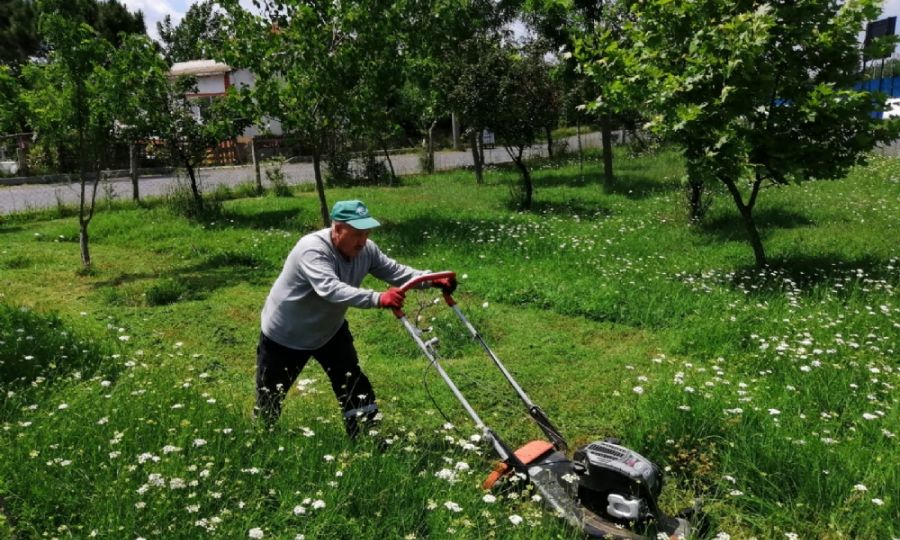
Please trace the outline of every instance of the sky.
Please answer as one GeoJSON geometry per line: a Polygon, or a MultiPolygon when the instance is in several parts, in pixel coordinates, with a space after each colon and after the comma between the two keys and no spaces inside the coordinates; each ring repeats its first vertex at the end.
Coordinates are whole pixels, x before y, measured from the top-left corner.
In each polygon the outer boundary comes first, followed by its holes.
{"type": "MultiPolygon", "coordinates": [[[[167,14],[171,15],[174,23],[178,23],[184,15],[190,5],[196,2],[189,0],[119,0],[132,11],[143,10],[144,18],[148,33],[152,38],[157,39],[158,35],[156,28],[156,23],[162,20],[167,14]]],[[[900,16],[900,0],[884,0],[882,17],[900,16]]],[[[241,5],[248,9],[252,8],[252,0],[240,0],[241,5]]]]}
{"type": "MultiPolygon", "coordinates": [[[[121,3],[128,7],[129,11],[133,12],[139,10],[143,12],[148,35],[154,39],[158,39],[158,34],[156,26],[157,22],[161,22],[166,15],[171,15],[174,24],[178,23],[187,11],[190,5],[197,2],[186,0],[120,0],[121,3]]],[[[252,9],[252,4],[251,0],[240,0],[240,4],[247,9],[252,9]]]]}

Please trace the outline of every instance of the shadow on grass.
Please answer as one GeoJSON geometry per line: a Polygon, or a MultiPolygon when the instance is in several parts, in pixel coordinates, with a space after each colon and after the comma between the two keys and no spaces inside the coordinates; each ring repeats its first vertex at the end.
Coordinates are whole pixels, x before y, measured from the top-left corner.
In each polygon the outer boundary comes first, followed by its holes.
{"type": "Polygon", "coordinates": [[[223,223],[228,225],[260,230],[277,229],[300,230],[303,225],[303,218],[305,217],[301,209],[284,209],[280,210],[273,210],[253,212],[252,214],[245,214],[226,211],[222,214],[223,223]]]}
{"type": "MultiPolygon", "coordinates": [[[[512,226],[525,223],[519,218],[511,219],[471,219],[437,218],[432,216],[420,215],[397,222],[384,221],[373,240],[383,248],[385,244],[392,244],[390,256],[403,264],[405,257],[421,255],[423,243],[440,242],[454,249],[459,249],[463,246],[474,246],[480,232],[492,242],[502,242],[512,226]]],[[[568,201],[564,203],[548,203],[535,201],[532,208],[541,208],[543,213],[571,216],[573,212],[588,219],[595,214],[608,214],[609,210],[592,204],[575,201],[568,201]]],[[[538,216],[538,211],[532,210],[530,214],[538,216]]]]}
{"type": "Polygon", "coordinates": [[[167,305],[187,300],[202,300],[214,291],[243,283],[258,285],[270,282],[272,273],[278,269],[273,263],[252,253],[229,250],[212,254],[201,261],[188,266],[170,269],[164,272],[147,272],[123,273],[111,279],[95,282],[92,287],[101,294],[107,304],[142,305],[156,306],[167,305]],[[152,280],[143,290],[142,296],[135,297],[134,290],[128,291],[121,289],[122,285],[152,280]]]}
{"type": "Polygon", "coordinates": [[[562,201],[549,201],[539,200],[532,203],[531,213],[543,215],[557,215],[565,217],[569,217],[578,216],[583,219],[587,219],[605,217],[612,215],[611,210],[598,204],[576,199],[569,199],[562,201]]]}
{"type": "MultiPolygon", "coordinates": [[[[770,236],[776,229],[789,229],[809,226],[814,224],[811,220],[802,214],[779,208],[771,208],[755,211],[753,217],[757,226],[760,237],[764,240],[770,236]]],[[[714,236],[721,240],[747,241],[746,225],[741,215],[732,209],[729,213],[704,222],[699,226],[699,230],[706,234],[714,236]]]]}
{"type": "Polygon", "coordinates": [[[21,232],[22,228],[21,226],[4,226],[0,223],[0,234],[7,233],[21,232]]]}
{"type": "MultiPolygon", "coordinates": [[[[614,164],[614,178],[611,184],[605,185],[601,160],[585,160],[583,171],[575,170],[577,160],[573,162],[569,157],[559,162],[542,160],[528,163],[530,164],[536,190],[542,187],[584,187],[595,185],[604,193],[620,195],[633,200],[640,200],[654,195],[678,190],[681,186],[677,180],[662,180],[657,176],[647,174],[642,164],[634,160],[617,160],[614,164]]],[[[518,171],[510,164],[497,165],[498,170],[503,170],[518,175],[518,171]]]]}
{"type": "Polygon", "coordinates": [[[856,288],[853,281],[888,281],[896,276],[888,267],[890,262],[869,256],[858,257],[850,259],[842,258],[838,253],[810,255],[801,254],[784,257],[770,257],[769,266],[765,269],[747,265],[737,269],[732,278],[733,285],[749,291],[750,294],[767,294],[784,291],[792,283],[801,288],[829,283],[841,284],[839,289],[850,295],[856,288]]]}

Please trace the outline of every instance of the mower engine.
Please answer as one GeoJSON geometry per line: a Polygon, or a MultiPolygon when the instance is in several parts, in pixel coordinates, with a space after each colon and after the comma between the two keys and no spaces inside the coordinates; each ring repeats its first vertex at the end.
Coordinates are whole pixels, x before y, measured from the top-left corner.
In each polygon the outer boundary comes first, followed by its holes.
{"type": "Polygon", "coordinates": [[[581,448],[574,453],[572,464],[572,468],[579,478],[578,497],[582,505],[599,515],[604,515],[618,522],[638,522],[657,517],[658,511],[657,500],[662,488],[662,474],[658,466],[639,454],[625,447],[606,441],[597,441],[581,448]]]}

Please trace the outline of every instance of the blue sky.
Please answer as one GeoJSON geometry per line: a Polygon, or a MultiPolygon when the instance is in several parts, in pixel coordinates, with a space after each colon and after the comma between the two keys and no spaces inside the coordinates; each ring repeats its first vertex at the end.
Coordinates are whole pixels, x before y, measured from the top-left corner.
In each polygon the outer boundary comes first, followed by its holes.
{"type": "MultiPolygon", "coordinates": [[[[180,21],[189,6],[195,2],[188,0],[120,0],[132,11],[141,10],[143,11],[148,33],[153,38],[157,38],[156,23],[164,18],[165,14],[170,14],[174,22],[180,21]]],[[[883,17],[900,16],[900,0],[887,0],[884,2],[883,17]]],[[[247,8],[252,8],[252,0],[240,0],[241,5],[247,8]]]]}

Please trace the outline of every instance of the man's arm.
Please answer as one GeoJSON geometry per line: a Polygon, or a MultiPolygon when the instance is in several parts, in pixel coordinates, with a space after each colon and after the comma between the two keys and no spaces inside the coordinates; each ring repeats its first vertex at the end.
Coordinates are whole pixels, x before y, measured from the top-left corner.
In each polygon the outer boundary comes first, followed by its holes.
{"type": "Polygon", "coordinates": [[[428,273],[428,271],[419,270],[399,263],[382,252],[374,242],[369,241],[366,249],[371,251],[371,263],[369,273],[378,278],[395,286],[399,286],[408,281],[423,274],[428,273]]]}
{"type": "Polygon", "coordinates": [[[336,274],[332,265],[327,256],[310,250],[303,253],[299,258],[300,271],[305,275],[317,295],[328,302],[362,308],[379,307],[380,303],[379,293],[366,289],[354,287],[341,281],[336,274]]]}

